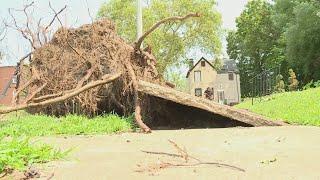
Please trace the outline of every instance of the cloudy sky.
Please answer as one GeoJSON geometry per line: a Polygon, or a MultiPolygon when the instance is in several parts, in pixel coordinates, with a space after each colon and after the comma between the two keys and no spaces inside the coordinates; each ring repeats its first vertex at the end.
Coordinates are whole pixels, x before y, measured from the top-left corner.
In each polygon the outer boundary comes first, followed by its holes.
{"type": "MultiPolygon", "coordinates": [[[[101,4],[107,0],[51,0],[52,6],[57,10],[61,8],[65,5],[68,5],[67,14],[68,18],[63,20],[70,26],[78,26],[82,24],[89,23],[91,22],[90,15],[89,17],[87,7],[89,7],[91,15],[95,16],[101,4]]],[[[7,52],[6,56],[2,65],[10,65],[14,64],[19,57],[21,57],[30,51],[27,42],[22,38],[20,34],[10,31],[7,35],[6,40],[1,43],[0,48],[7,52]]],[[[223,21],[223,27],[227,29],[235,29],[235,18],[240,15],[240,14],[248,0],[218,0],[218,10],[222,13],[223,21]]],[[[29,0],[0,0],[0,17],[5,19],[9,19],[8,13],[8,9],[11,8],[21,9],[22,5],[32,2],[29,0]]],[[[48,21],[52,18],[53,14],[48,5],[49,0],[34,0],[36,7],[33,15],[36,19],[40,17],[44,17],[44,21],[48,21]]],[[[24,16],[17,14],[17,17],[24,16]]]]}

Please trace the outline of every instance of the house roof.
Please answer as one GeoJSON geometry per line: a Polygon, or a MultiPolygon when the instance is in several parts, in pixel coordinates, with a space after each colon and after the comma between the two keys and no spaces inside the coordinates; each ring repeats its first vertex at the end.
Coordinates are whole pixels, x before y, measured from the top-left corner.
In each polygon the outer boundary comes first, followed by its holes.
{"type": "Polygon", "coordinates": [[[206,62],[214,69],[215,69],[213,65],[206,59],[203,57],[199,59],[195,65],[191,68],[189,70],[187,73],[186,79],[187,78],[188,78],[191,72],[201,61],[205,61],[206,62]]]}
{"type": "Polygon", "coordinates": [[[222,68],[217,72],[221,74],[224,73],[232,72],[239,73],[239,70],[237,66],[235,61],[231,59],[224,59],[224,62],[222,68]]]}

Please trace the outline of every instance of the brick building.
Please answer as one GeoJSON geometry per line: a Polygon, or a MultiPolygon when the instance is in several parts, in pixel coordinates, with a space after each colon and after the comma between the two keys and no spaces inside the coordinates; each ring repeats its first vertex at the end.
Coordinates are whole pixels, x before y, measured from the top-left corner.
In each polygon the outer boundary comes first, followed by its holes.
{"type": "Polygon", "coordinates": [[[16,80],[14,75],[15,71],[15,66],[3,66],[5,67],[0,67],[0,105],[4,105],[9,106],[12,104],[13,96],[16,84],[16,80]]]}

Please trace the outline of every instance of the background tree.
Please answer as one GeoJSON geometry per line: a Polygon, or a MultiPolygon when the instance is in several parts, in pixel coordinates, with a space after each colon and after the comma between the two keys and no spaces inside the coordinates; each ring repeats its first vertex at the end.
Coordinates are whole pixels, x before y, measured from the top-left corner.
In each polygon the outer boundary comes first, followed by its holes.
{"type": "Polygon", "coordinates": [[[170,72],[166,73],[166,78],[165,76],[166,80],[167,80],[172,83],[175,84],[176,87],[175,88],[180,91],[184,92],[188,92],[188,88],[187,81],[185,77],[186,76],[181,75],[181,73],[179,71],[175,70],[171,70],[170,72]]]}
{"type": "MultiPolygon", "coordinates": [[[[317,37],[319,26],[319,17],[317,17],[317,13],[319,8],[319,1],[313,0],[275,0],[275,3],[273,7],[274,11],[273,17],[273,22],[277,29],[281,34],[279,40],[279,44],[277,48],[281,53],[282,63],[282,73],[286,71],[287,72],[289,68],[294,68],[297,72],[298,77],[302,80],[304,84],[308,83],[312,79],[320,79],[317,69],[318,63],[315,63],[315,66],[310,66],[310,63],[314,65],[314,61],[317,61],[317,50],[319,42],[317,37]]],[[[283,73],[287,76],[284,78],[288,78],[287,73],[283,73]]]]}
{"type": "Polygon", "coordinates": [[[237,30],[229,32],[227,39],[228,45],[227,51],[230,57],[237,60],[241,78],[241,90],[243,96],[249,96],[251,88],[250,79],[257,74],[258,74],[267,69],[277,66],[279,59],[274,57],[278,57],[277,49],[276,48],[278,41],[280,35],[275,26],[273,26],[272,19],[272,14],[273,12],[271,4],[265,1],[261,0],[252,0],[254,1],[249,1],[244,10],[241,14],[236,20],[237,30]]]}
{"type": "Polygon", "coordinates": [[[297,78],[302,86],[312,80],[320,80],[320,14],[320,1],[316,0],[276,0],[272,3],[262,0],[251,0],[235,23],[237,23],[237,30],[229,32],[227,40],[228,42],[228,52],[232,59],[237,59],[241,75],[242,91],[244,96],[250,95],[251,87],[250,79],[265,70],[280,66],[280,73],[284,75],[284,80],[289,78],[288,70],[291,68],[297,73],[297,78]]]}
{"type": "Polygon", "coordinates": [[[320,18],[319,14],[320,6],[320,1],[312,1],[310,2],[305,2],[301,3],[295,7],[293,12],[295,17],[290,24],[286,31],[286,35],[287,43],[286,41],[287,49],[286,54],[289,62],[292,67],[297,71],[298,77],[306,83],[312,80],[320,80],[320,35],[320,18]]]}
{"type": "MultiPolygon", "coordinates": [[[[156,22],[164,18],[171,16],[179,16],[187,14],[191,12],[199,12],[202,17],[179,23],[169,23],[164,25],[156,31],[145,40],[145,44],[151,47],[153,53],[158,60],[157,67],[160,73],[163,74],[167,68],[178,63],[186,63],[188,51],[196,50],[200,50],[204,53],[212,55],[219,54],[221,51],[221,16],[215,8],[216,4],[216,0],[181,0],[177,1],[167,0],[144,0],[143,17],[144,31],[151,27],[156,22]]],[[[98,17],[107,17],[112,19],[116,24],[118,33],[129,42],[136,40],[136,5],[134,0],[110,0],[103,4],[98,13],[98,17]]]]}

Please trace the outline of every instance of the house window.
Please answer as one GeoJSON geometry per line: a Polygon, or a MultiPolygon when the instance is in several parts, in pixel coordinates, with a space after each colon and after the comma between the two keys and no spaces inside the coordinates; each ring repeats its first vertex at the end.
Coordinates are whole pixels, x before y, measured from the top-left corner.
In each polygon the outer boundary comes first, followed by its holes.
{"type": "Polygon", "coordinates": [[[232,80],[230,81],[234,80],[234,76],[233,72],[229,72],[228,74],[229,80],[232,80]]]}
{"type": "Polygon", "coordinates": [[[200,97],[202,96],[202,89],[200,88],[196,88],[195,91],[195,96],[200,97]]]}
{"type": "Polygon", "coordinates": [[[201,61],[201,66],[204,67],[205,67],[205,61],[201,61]]]}
{"type": "Polygon", "coordinates": [[[201,82],[201,71],[195,71],[194,74],[194,81],[197,82],[201,82]]]}
{"type": "Polygon", "coordinates": [[[12,84],[17,84],[17,76],[15,74],[12,78],[12,84]]]}

